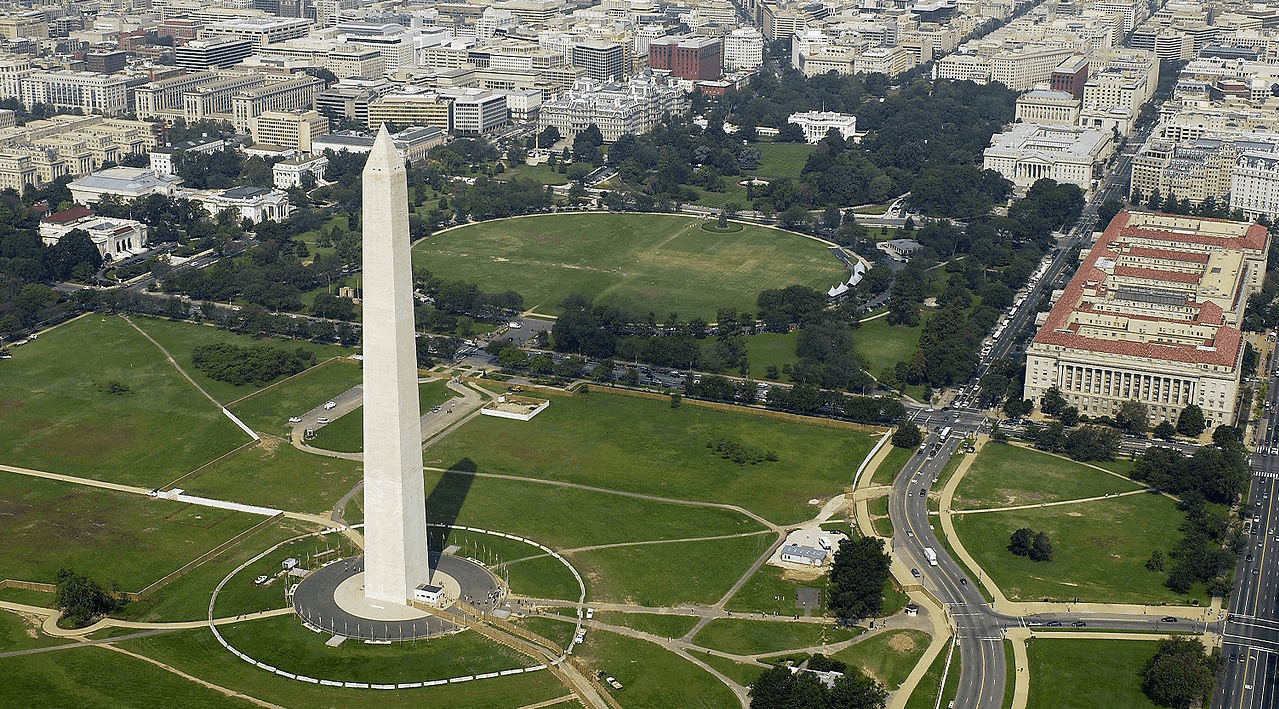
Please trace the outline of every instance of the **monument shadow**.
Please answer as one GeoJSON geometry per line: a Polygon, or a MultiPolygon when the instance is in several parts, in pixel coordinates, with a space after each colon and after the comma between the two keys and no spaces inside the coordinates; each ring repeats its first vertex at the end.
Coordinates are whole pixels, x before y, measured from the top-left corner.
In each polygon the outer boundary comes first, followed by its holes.
{"type": "Polygon", "coordinates": [[[468,458],[463,458],[452,465],[442,474],[439,480],[426,499],[426,518],[429,526],[427,530],[428,544],[428,564],[435,569],[471,487],[478,467],[476,463],[468,458]]]}

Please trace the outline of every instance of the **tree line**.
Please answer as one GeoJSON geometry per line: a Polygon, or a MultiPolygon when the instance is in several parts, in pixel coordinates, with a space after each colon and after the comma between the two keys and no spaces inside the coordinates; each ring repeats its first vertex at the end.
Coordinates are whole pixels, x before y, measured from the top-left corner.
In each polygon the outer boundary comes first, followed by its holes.
{"type": "Polygon", "coordinates": [[[213,379],[236,385],[251,384],[262,386],[280,378],[302,372],[314,362],[314,353],[301,347],[292,350],[266,345],[244,347],[228,343],[216,343],[194,347],[192,354],[192,361],[195,367],[213,379]]]}

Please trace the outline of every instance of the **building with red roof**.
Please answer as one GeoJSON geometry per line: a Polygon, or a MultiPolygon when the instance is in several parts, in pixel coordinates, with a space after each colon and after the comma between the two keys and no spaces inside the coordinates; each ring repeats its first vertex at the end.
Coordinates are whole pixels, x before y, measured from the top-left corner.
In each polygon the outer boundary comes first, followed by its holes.
{"type": "Polygon", "coordinates": [[[1028,349],[1024,397],[1037,402],[1055,386],[1068,403],[1089,416],[1114,416],[1123,402],[1134,400],[1146,405],[1150,422],[1176,421],[1183,408],[1192,403],[1200,406],[1210,426],[1233,422],[1243,348],[1241,324],[1248,297],[1262,288],[1268,248],[1268,231],[1258,224],[1139,212],[1120,212],[1098,237],[1067,287],[1059,295],[1028,349]]]}

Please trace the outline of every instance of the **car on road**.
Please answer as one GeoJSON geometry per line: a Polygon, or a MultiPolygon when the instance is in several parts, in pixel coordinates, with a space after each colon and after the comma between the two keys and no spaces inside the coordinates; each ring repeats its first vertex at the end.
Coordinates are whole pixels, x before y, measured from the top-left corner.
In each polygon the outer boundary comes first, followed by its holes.
{"type": "Polygon", "coordinates": [[[1053,620],[1046,623],[1046,627],[1062,627],[1062,621],[1053,620]]]}
{"type": "Polygon", "coordinates": [[[1162,617],[1160,622],[1173,623],[1180,621],[1177,617],[1170,616],[1162,617]]]}
{"type": "Polygon", "coordinates": [[[331,410],[336,407],[336,401],[330,400],[324,404],[324,410],[331,410]]]}
{"type": "Polygon", "coordinates": [[[921,497],[926,496],[927,492],[927,488],[920,488],[919,494],[921,497]]]}
{"type": "Polygon", "coordinates": [[[432,408],[431,412],[434,413],[440,413],[443,409],[439,406],[437,406],[432,408]]]}
{"type": "Polygon", "coordinates": [[[320,417],[318,418],[317,419],[317,423],[322,424],[327,424],[331,421],[326,417],[320,417]]]}
{"type": "Polygon", "coordinates": [[[1071,627],[1077,628],[1086,627],[1086,622],[1081,620],[1077,620],[1071,623],[1071,627]]]}
{"type": "Polygon", "coordinates": [[[297,424],[302,422],[302,418],[294,416],[289,418],[288,421],[289,424],[297,424]]]}
{"type": "Polygon", "coordinates": [[[1259,575],[1259,569],[1255,568],[1253,568],[1252,573],[1254,575],[1259,575]]]}
{"type": "Polygon", "coordinates": [[[1043,623],[1039,621],[1027,621],[1027,627],[1039,627],[1043,625],[1043,623]]]}
{"type": "Polygon", "coordinates": [[[1254,555],[1250,553],[1246,556],[1245,561],[1247,563],[1251,563],[1254,559],[1254,555]]]}
{"type": "Polygon", "coordinates": [[[913,578],[919,579],[922,575],[918,568],[911,568],[911,574],[913,578]]]}

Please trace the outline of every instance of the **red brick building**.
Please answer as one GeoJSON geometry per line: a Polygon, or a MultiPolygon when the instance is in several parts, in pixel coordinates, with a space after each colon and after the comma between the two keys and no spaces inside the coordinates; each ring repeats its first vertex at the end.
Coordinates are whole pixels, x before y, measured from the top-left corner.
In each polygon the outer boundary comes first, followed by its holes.
{"type": "Polygon", "coordinates": [[[676,76],[687,80],[715,80],[721,75],[722,59],[722,47],[720,38],[708,37],[683,37],[675,36],[655,38],[650,42],[648,59],[650,68],[669,70],[676,76]]]}
{"type": "Polygon", "coordinates": [[[1086,57],[1077,54],[1063,61],[1051,74],[1050,85],[1053,90],[1068,92],[1076,99],[1082,99],[1084,94],[1084,87],[1087,82],[1089,74],[1089,64],[1086,57]]]}

